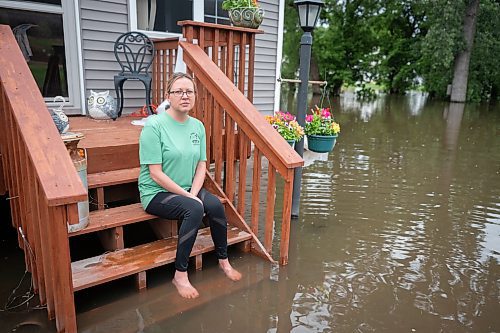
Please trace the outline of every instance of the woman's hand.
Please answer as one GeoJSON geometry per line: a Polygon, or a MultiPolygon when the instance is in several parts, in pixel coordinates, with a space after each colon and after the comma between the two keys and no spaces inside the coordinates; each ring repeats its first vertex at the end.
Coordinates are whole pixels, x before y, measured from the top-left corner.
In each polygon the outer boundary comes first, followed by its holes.
{"type": "Polygon", "coordinates": [[[187,197],[191,198],[198,201],[203,207],[203,203],[200,198],[197,197],[197,196],[190,192],[189,191],[187,197]]]}

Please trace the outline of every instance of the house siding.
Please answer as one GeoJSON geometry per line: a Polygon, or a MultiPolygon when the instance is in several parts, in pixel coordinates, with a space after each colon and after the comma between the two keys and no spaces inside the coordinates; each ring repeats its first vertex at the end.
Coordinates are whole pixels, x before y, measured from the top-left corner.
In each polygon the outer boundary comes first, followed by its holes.
{"type": "MultiPolygon", "coordinates": [[[[124,0],[108,0],[104,1],[88,0],[80,0],[80,7],[81,33],[82,42],[84,75],[85,96],[89,96],[91,90],[103,91],[104,90],[109,90],[111,95],[115,96],[113,78],[120,70],[120,67],[116,61],[113,50],[115,40],[122,34],[129,31],[128,14],[128,1],[124,0]]],[[[124,86],[125,99],[123,113],[130,113],[143,106],[145,98],[145,92],[143,84],[137,81],[127,81],[124,86]]]]}
{"type": "Polygon", "coordinates": [[[277,82],[276,73],[277,59],[278,21],[280,8],[279,7],[279,1],[273,0],[259,0],[259,4],[265,12],[264,19],[259,29],[263,30],[265,33],[256,36],[255,67],[254,100],[254,104],[258,110],[265,114],[271,114],[274,110],[275,88],[277,82]]]}
{"type": "MultiPolygon", "coordinates": [[[[85,97],[90,94],[90,90],[110,90],[111,95],[115,96],[113,78],[120,70],[113,53],[114,42],[120,34],[129,31],[128,0],[108,0],[104,1],[88,0],[80,0],[80,9],[81,31],[84,73],[85,97]]],[[[254,104],[258,110],[266,114],[273,113],[274,105],[276,80],[278,25],[279,9],[279,2],[274,0],[260,0],[259,3],[265,12],[265,17],[260,29],[266,33],[256,35],[254,95],[254,104]]],[[[123,113],[130,113],[144,105],[144,87],[139,81],[127,81],[124,87],[125,97],[123,113]]]]}

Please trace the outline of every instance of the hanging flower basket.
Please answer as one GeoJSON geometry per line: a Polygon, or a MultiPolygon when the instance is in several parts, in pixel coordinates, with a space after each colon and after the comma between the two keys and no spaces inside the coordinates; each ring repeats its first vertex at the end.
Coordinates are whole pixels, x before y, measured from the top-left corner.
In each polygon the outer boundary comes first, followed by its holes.
{"type": "Polygon", "coordinates": [[[252,7],[241,7],[239,8],[233,8],[228,10],[230,20],[233,25],[238,27],[251,28],[255,29],[259,28],[259,27],[263,20],[264,16],[264,10],[260,8],[252,7]]]}
{"type": "Polygon", "coordinates": [[[335,122],[329,108],[320,109],[317,105],[313,111],[312,109],[312,114],[306,116],[305,133],[307,135],[308,143],[308,149],[314,152],[321,153],[327,153],[333,150],[340,130],[340,125],[335,122]]]}
{"type": "Polygon", "coordinates": [[[296,141],[300,141],[304,134],[304,130],[298,123],[293,115],[287,112],[278,111],[272,116],[265,116],[266,121],[286,140],[291,147],[293,147],[296,141]]]}
{"type": "Polygon", "coordinates": [[[334,147],[337,139],[338,135],[307,135],[308,145],[308,149],[311,151],[319,153],[327,153],[333,150],[334,147]]]}

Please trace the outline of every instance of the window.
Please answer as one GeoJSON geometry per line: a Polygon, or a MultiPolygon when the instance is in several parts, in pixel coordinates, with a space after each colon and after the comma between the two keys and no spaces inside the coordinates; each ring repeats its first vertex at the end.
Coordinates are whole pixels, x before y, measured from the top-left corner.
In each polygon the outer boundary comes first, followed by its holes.
{"type": "Polygon", "coordinates": [[[177,22],[183,20],[193,20],[193,0],[185,0],[181,1],[177,0],[136,0],[137,18],[137,27],[139,30],[174,33],[181,33],[181,27],[177,25],[177,22]]]}
{"type": "Polygon", "coordinates": [[[191,20],[230,25],[228,13],[221,8],[223,0],[130,0],[129,12],[130,24],[130,30],[138,30],[144,32],[151,37],[167,37],[180,36],[182,32],[182,28],[176,22],[183,20],[191,20]]]}
{"type": "Polygon", "coordinates": [[[211,23],[230,25],[229,17],[228,16],[228,12],[222,9],[222,4],[223,0],[204,0],[204,7],[205,11],[204,16],[204,22],[211,23]]]}
{"type": "Polygon", "coordinates": [[[69,2],[58,0],[34,1],[10,1],[0,0],[0,24],[5,24],[10,26],[27,63],[46,102],[52,102],[54,96],[63,96],[70,102],[69,107],[80,111],[81,100],[80,91],[80,79],[77,52],[77,43],[75,19],[75,8],[69,2]]]}

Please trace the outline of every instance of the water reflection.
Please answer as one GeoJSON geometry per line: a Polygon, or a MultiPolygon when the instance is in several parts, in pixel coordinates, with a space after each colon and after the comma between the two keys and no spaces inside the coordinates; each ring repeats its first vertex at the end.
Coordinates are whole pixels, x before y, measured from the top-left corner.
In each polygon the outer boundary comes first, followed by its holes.
{"type": "Polygon", "coordinates": [[[365,122],[367,122],[376,112],[380,112],[384,109],[386,97],[383,95],[374,100],[369,101],[361,100],[357,98],[355,93],[346,92],[341,100],[340,105],[342,112],[353,112],[359,114],[359,119],[365,122]]]}

